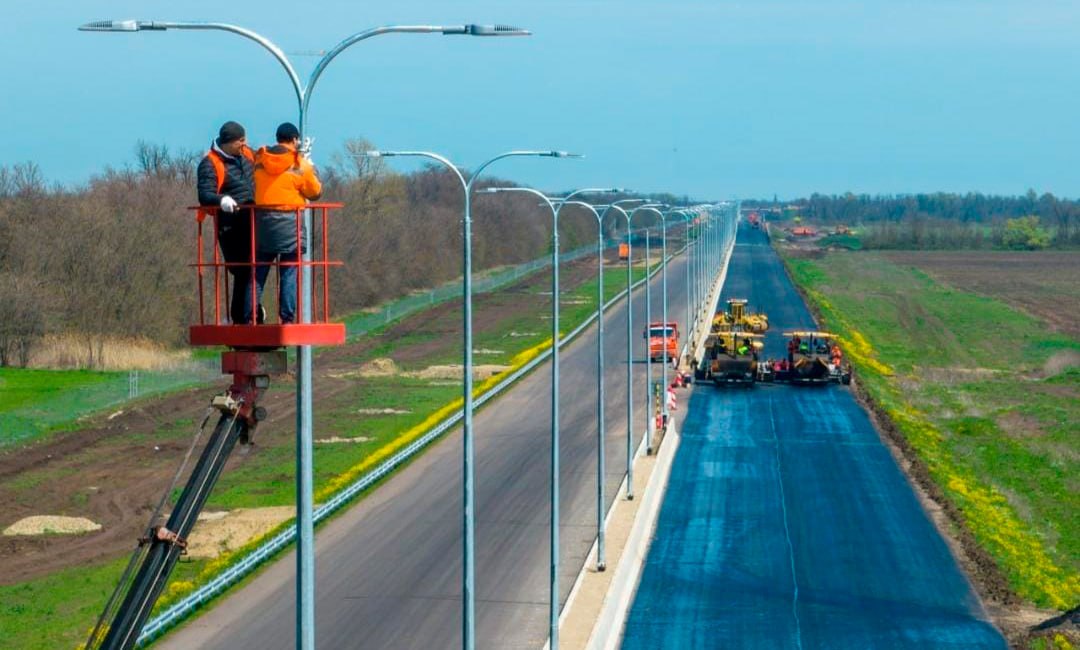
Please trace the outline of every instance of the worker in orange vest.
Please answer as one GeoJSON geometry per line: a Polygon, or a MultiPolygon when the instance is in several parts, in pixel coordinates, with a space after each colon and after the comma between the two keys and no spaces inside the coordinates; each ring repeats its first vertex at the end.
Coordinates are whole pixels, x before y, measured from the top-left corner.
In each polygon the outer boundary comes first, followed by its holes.
{"type": "MultiPolygon", "coordinates": [[[[254,183],[256,203],[261,206],[256,215],[256,258],[259,263],[256,270],[257,295],[261,297],[272,262],[296,263],[298,251],[305,253],[306,232],[303,228],[301,208],[310,200],[315,200],[321,195],[322,186],[307,152],[299,152],[300,132],[294,124],[286,122],[280,125],[276,132],[277,145],[261,148],[255,155],[254,183]],[[297,216],[301,219],[300,242],[297,241],[297,216]]],[[[294,322],[296,318],[297,294],[297,269],[295,265],[281,264],[279,268],[279,317],[282,324],[294,322]]]]}
{"type": "Polygon", "coordinates": [[[229,273],[233,276],[233,286],[229,312],[234,325],[250,321],[250,310],[245,308],[245,299],[250,303],[251,285],[251,242],[250,215],[239,210],[238,205],[252,203],[254,198],[253,164],[254,155],[248,146],[244,127],[235,121],[227,121],[219,128],[219,134],[197,167],[198,205],[218,208],[216,223],[218,242],[229,273]]]}

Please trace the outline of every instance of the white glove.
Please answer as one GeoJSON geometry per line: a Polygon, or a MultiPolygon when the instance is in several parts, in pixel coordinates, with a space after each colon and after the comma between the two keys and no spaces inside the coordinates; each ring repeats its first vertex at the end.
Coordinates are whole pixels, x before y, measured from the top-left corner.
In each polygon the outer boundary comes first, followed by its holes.
{"type": "Polygon", "coordinates": [[[231,196],[225,195],[221,198],[220,205],[222,211],[228,213],[232,213],[237,211],[238,204],[231,196]]]}
{"type": "Polygon", "coordinates": [[[300,153],[309,158],[314,140],[311,136],[304,138],[301,144],[299,149],[300,153]]]}

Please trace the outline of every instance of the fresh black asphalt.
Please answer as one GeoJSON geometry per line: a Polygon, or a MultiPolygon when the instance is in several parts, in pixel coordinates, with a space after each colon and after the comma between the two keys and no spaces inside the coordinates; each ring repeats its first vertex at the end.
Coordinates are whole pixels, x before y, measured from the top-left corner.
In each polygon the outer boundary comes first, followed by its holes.
{"type": "MultiPolygon", "coordinates": [[[[810,649],[919,648],[1005,648],[1005,641],[987,621],[970,585],[849,388],[763,385],[747,389],[720,389],[705,385],[695,387],[654,538],[624,632],[623,649],[689,648],[810,649]]],[[[722,297],[747,298],[752,308],[769,314],[768,353],[777,357],[784,353],[784,328],[810,328],[814,322],[762,233],[742,226],[722,297]]]]}

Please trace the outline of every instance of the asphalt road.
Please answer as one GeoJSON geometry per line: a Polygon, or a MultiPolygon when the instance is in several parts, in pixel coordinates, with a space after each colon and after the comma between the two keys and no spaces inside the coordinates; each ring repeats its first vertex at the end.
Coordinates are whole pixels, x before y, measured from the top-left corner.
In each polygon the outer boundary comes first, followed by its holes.
{"type": "MultiPolygon", "coordinates": [[[[318,648],[455,648],[461,645],[462,485],[461,430],[452,433],[346,513],[316,532],[316,641],[318,648]]],[[[479,648],[540,648],[547,639],[549,557],[550,362],[527,377],[476,416],[476,635],[479,648]]],[[[596,535],[596,330],[595,325],[561,352],[561,601],[565,599],[596,535]]],[[[294,556],[292,552],[195,621],[166,638],[157,647],[179,649],[293,649],[295,636],[294,556]]],[[[614,500],[625,469],[626,427],[626,301],[605,316],[607,502],[614,500]]],[[[682,323],[685,317],[685,255],[668,264],[669,319],[682,323]]],[[[639,361],[644,352],[644,291],[634,293],[634,346],[639,361]]],[[[635,445],[644,427],[645,363],[635,364],[635,392],[639,406],[635,419],[635,445]]],[[[654,319],[660,320],[661,286],[658,273],[651,289],[654,319]]],[[[541,321],[536,328],[550,328],[550,321],[541,321]]],[[[654,379],[662,368],[654,364],[654,379]]]]}
{"type": "MultiPolygon", "coordinates": [[[[749,389],[720,389],[705,385],[695,387],[656,532],[624,633],[624,649],[685,648],[1005,648],[1005,641],[987,621],[970,585],[863,410],[847,388],[762,385],[749,389]]],[[[775,358],[784,353],[783,329],[812,326],[814,322],[761,233],[744,226],[740,230],[722,298],[744,298],[771,318],[766,350],[775,358]]]]}

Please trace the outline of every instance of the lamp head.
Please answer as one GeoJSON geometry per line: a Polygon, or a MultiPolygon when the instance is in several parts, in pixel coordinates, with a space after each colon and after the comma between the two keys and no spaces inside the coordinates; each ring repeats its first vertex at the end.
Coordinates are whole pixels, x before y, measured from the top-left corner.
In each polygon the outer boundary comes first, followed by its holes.
{"type": "Polygon", "coordinates": [[[93,21],[82,25],[77,29],[81,31],[116,32],[135,32],[140,30],[140,24],[134,20],[106,20],[102,21],[93,21]]]}
{"type": "Polygon", "coordinates": [[[525,29],[507,25],[501,25],[497,24],[491,25],[471,24],[453,28],[447,28],[443,30],[443,34],[448,35],[458,34],[476,36],[528,36],[532,33],[525,29]]]}

